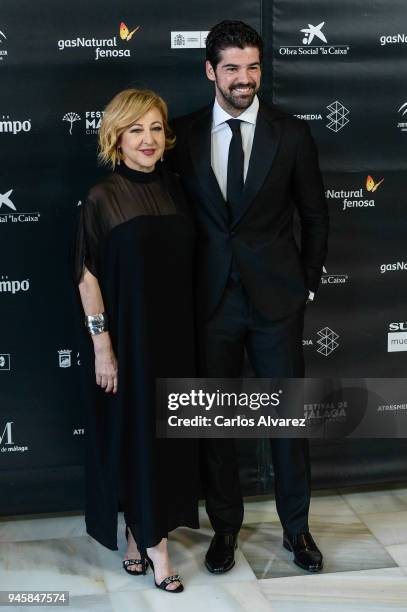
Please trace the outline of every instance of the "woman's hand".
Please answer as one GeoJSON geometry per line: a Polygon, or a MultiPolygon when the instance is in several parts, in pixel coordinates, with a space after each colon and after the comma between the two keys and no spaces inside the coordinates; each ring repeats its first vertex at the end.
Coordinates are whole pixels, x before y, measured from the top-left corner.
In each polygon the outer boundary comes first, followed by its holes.
{"type": "Polygon", "coordinates": [[[105,332],[101,334],[93,337],[95,353],[95,367],[96,383],[104,389],[106,393],[117,393],[118,379],[117,364],[117,360],[113,350],[108,332],[105,332]]]}
{"type": "MultiPolygon", "coordinates": [[[[107,393],[111,392],[116,393],[118,384],[117,362],[112,345],[109,332],[105,331],[99,334],[91,335],[94,347],[95,357],[95,367],[96,383],[104,389],[107,393]]],[[[99,284],[97,279],[85,266],[82,277],[79,283],[79,289],[84,310],[85,315],[89,315],[106,312],[99,284]]]]}

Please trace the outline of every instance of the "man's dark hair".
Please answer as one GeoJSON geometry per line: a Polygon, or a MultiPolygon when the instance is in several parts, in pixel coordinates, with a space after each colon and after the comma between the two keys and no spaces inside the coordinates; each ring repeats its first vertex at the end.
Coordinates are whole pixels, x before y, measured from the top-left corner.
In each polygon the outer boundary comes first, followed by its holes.
{"type": "Polygon", "coordinates": [[[259,49],[260,62],[262,61],[263,51],[263,42],[261,37],[255,29],[241,21],[236,21],[224,20],[212,28],[207,37],[206,42],[206,58],[215,70],[220,60],[220,52],[226,48],[235,47],[242,49],[248,46],[254,47],[259,49]]]}

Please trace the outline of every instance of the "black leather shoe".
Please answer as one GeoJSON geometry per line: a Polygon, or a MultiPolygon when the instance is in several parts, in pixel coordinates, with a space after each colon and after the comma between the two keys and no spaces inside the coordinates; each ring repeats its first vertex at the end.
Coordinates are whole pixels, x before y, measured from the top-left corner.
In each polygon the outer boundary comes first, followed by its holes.
{"type": "Polygon", "coordinates": [[[205,558],[205,565],[209,572],[219,574],[229,571],[235,565],[234,552],[237,547],[237,534],[229,534],[227,535],[215,534],[211,542],[205,558]]]}
{"type": "Polygon", "coordinates": [[[310,572],[316,572],[321,570],[323,566],[323,558],[322,554],[316,545],[310,533],[308,531],[298,535],[291,536],[286,532],[284,532],[283,539],[283,546],[294,553],[294,562],[303,569],[310,572]]]}

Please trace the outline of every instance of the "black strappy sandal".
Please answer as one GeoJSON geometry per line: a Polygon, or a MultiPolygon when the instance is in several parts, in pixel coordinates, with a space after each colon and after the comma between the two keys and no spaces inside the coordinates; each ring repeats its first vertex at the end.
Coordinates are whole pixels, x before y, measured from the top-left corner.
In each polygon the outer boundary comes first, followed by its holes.
{"type": "MultiPolygon", "coordinates": [[[[142,554],[141,559],[127,559],[122,562],[124,570],[129,574],[137,576],[140,575],[145,575],[148,568],[148,563],[146,559],[145,559],[142,554]],[[141,565],[142,571],[128,569],[128,565],[137,565],[137,566],[141,565]]],[[[126,534],[126,540],[128,540],[128,536],[129,528],[126,526],[125,536],[126,534]]]]}
{"type": "Polygon", "coordinates": [[[154,582],[156,587],[169,593],[178,593],[184,591],[184,586],[182,585],[180,576],[178,574],[166,577],[159,585],[155,580],[154,565],[152,561],[148,556],[145,551],[141,553],[142,559],[146,561],[148,565],[150,565],[154,575],[154,582]],[[176,589],[167,589],[168,585],[176,581],[181,582],[176,589]]]}

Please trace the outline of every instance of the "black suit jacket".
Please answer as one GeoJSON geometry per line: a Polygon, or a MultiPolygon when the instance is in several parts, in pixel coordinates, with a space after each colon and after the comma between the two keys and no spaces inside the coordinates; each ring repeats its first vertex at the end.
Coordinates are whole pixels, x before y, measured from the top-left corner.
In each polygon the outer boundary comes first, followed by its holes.
{"type": "Polygon", "coordinates": [[[306,123],[260,101],[252,150],[241,202],[234,212],[234,222],[230,224],[226,204],[211,166],[211,148],[212,104],[194,113],[174,120],[172,124],[178,141],[169,158],[172,169],[180,175],[197,222],[199,240],[197,257],[198,261],[197,282],[199,311],[205,319],[209,319],[220,302],[230,271],[233,256],[244,286],[257,309],[270,320],[279,319],[292,313],[303,305],[309,290],[317,291],[327,250],[328,217],[323,184],[319,167],[316,146],[306,123]],[[293,235],[293,215],[297,207],[301,223],[301,244],[299,249],[293,235]]]}

